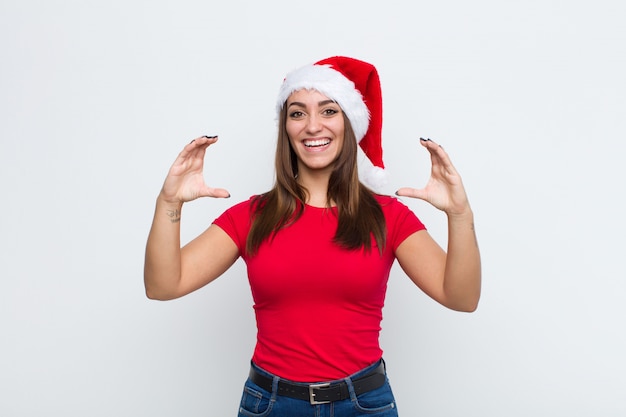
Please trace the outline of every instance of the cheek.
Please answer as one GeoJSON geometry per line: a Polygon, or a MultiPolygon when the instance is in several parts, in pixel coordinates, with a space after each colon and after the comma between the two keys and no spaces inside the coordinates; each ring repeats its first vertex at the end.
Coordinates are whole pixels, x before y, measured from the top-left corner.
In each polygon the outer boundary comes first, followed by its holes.
{"type": "Polygon", "coordinates": [[[295,137],[297,133],[296,125],[295,127],[293,123],[286,123],[285,130],[285,131],[291,143],[293,137],[295,137]]]}
{"type": "Polygon", "coordinates": [[[343,139],[345,131],[345,127],[344,123],[342,119],[339,119],[333,126],[332,128],[335,133],[335,135],[339,138],[343,139]]]}

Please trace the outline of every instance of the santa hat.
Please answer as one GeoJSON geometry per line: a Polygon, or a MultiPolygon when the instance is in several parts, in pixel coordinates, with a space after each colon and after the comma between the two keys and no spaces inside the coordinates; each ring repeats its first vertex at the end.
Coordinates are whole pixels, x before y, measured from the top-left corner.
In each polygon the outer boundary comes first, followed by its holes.
{"type": "Polygon", "coordinates": [[[349,120],[359,145],[358,165],[360,180],[377,192],[385,183],[385,176],[382,154],[382,96],[379,77],[376,69],[372,64],[352,58],[339,56],[334,56],[300,68],[288,73],[280,89],[277,104],[277,111],[280,112],[291,93],[303,89],[314,89],[338,103],[349,120]]]}

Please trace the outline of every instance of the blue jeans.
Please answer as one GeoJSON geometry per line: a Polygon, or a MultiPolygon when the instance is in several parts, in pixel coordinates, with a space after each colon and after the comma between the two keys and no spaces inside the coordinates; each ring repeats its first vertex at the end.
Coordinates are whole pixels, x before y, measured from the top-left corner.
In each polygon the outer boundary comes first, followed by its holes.
{"type": "Polygon", "coordinates": [[[245,382],[239,410],[238,417],[357,417],[361,416],[384,417],[398,417],[395,400],[387,376],[385,382],[381,387],[357,396],[354,391],[352,380],[367,374],[376,368],[381,363],[378,362],[344,379],[349,389],[350,398],[323,404],[312,405],[309,401],[302,400],[276,394],[276,388],[280,378],[263,370],[252,363],[252,367],[261,374],[273,379],[273,392],[269,392],[255,384],[249,379],[245,382]]]}

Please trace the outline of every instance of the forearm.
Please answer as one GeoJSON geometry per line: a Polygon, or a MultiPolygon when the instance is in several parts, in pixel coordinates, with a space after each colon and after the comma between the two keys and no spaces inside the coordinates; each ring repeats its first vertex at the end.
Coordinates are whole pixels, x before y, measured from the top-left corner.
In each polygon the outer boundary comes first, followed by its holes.
{"type": "Polygon", "coordinates": [[[158,197],[152,225],[147,241],[144,268],[144,282],[146,294],[149,298],[163,299],[171,298],[168,294],[174,293],[180,282],[181,272],[180,218],[181,218],[182,203],[169,203],[158,197]]]}
{"type": "Polygon", "coordinates": [[[473,213],[469,209],[467,213],[456,215],[448,215],[448,247],[446,259],[444,282],[444,291],[452,309],[471,312],[477,308],[481,291],[481,263],[479,250],[475,232],[473,213]]]}

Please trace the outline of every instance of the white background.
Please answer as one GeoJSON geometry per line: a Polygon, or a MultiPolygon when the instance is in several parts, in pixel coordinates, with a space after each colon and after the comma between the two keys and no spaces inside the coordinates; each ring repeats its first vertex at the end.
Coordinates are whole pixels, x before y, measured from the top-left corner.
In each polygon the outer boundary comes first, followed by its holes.
{"type": "MultiPolygon", "coordinates": [[[[231,200],[205,200],[186,205],[182,227],[185,242],[199,233],[227,207],[272,186],[275,136],[274,102],[282,77],[291,69],[338,53],[374,62],[381,76],[385,109],[384,132],[385,161],[390,174],[389,193],[402,186],[422,187],[429,175],[429,161],[417,138],[424,135],[443,143],[464,179],[475,214],[484,270],[484,292],[478,311],[470,315],[448,311],[421,294],[395,266],[392,271],[381,338],[401,416],[626,416],[626,322],[624,163],[626,132],[626,6],[620,0],[572,1],[314,1],[1,1],[0,6],[0,278],[0,416],[235,416],[254,343],[255,325],[244,265],[241,261],[213,284],[177,301],[159,302],[145,299],[142,280],[143,252],[157,194],[168,168],[184,144],[198,135],[220,134],[220,140],[207,155],[206,182],[230,190],[231,200]]],[[[446,242],[446,217],[421,201],[406,201],[443,246],[446,242]]]]}

